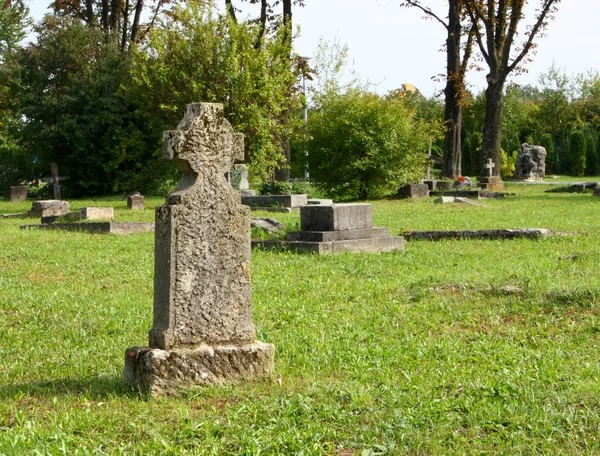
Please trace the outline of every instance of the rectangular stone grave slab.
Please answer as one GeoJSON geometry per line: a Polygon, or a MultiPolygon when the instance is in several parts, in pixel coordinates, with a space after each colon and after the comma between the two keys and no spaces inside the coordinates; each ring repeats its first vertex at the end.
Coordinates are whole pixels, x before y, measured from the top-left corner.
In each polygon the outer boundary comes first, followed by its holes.
{"type": "Polygon", "coordinates": [[[80,209],[80,220],[114,220],[114,209],[111,207],[86,207],[80,209]]]}
{"type": "Polygon", "coordinates": [[[474,206],[483,207],[489,207],[484,204],[483,204],[471,199],[463,197],[457,197],[455,198],[456,202],[470,205],[474,206]]]}
{"type": "Polygon", "coordinates": [[[298,253],[333,254],[342,253],[375,253],[397,251],[402,251],[404,248],[404,238],[400,236],[388,236],[388,237],[322,242],[287,241],[275,240],[256,240],[252,241],[252,248],[262,248],[266,250],[289,250],[298,253]]]}
{"type": "Polygon", "coordinates": [[[41,200],[39,201],[34,201],[32,204],[32,208],[29,212],[30,215],[34,217],[61,216],[66,215],[70,210],[70,205],[67,201],[57,200],[41,200]]]}
{"type": "Polygon", "coordinates": [[[329,205],[302,206],[301,210],[301,231],[336,231],[349,230],[368,229],[373,227],[373,206],[370,204],[335,204],[329,205]]]}
{"type": "Polygon", "coordinates": [[[144,210],[145,207],[144,198],[143,196],[138,194],[139,195],[131,195],[127,196],[127,205],[130,210],[144,210]]]}
{"type": "Polygon", "coordinates": [[[26,186],[10,186],[9,202],[22,202],[26,201],[28,192],[28,187],[26,186]]]}
{"type": "Polygon", "coordinates": [[[139,222],[90,222],[88,223],[52,223],[36,225],[24,225],[19,228],[24,229],[52,230],[77,231],[87,232],[95,234],[114,234],[119,235],[130,234],[154,231],[154,223],[150,222],[145,223],[139,222]]]}
{"type": "Polygon", "coordinates": [[[256,340],[256,329],[252,322],[250,261],[251,253],[249,208],[240,203],[240,194],[228,184],[225,175],[235,161],[242,161],[244,156],[244,135],[234,133],[232,126],[225,118],[222,104],[197,103],[187,105],[186,114],[175,130],[163,132],[164,156],[173,161],[183,174],[176,188],[166,196],[166,204],[156,209],[154,296],[154,312],[153,325],[148,334],[149,347],[133,347],[125,351],[124,378],[134,389],[150,395],[177,394],[181,388],[249,379],[269,375],[273,370],[274,346],[256,340]]]}
{"type": "Polygon", "coordinates": [[[321,242],[374,238],[389,237],[389,228],[368,228],[368,229],[333,231],[298,231],[288,233],[287,238],[288,241],[321,242]]]}
{"type": "Polygon", "coordinates": [[[406,235],[407,240],[428,240],[433,241],[445,239],[485,239],[489,240],[506,239],[514,239],[519,238],[534,239],[545,238],[551,236],[551,230],[545,229],[499,229],[497,230],[487,230],[471,231],[467,230],[449,231],[412,231],[406,235]]]}
{"type": "Polygon", "coordinates": [[[274,207],[281,208],[286,208],[299,207],[307,204],[307,194],[298,194],[296,195],[269,195],[247,196],[242,196],[241,200],[242,204],[254,208],[274,207]]]}
{"type": "Polygon", "coordinates": [[[426,184],[409,184],[402,187],[398,190],[398,197],[403,198],[425,198],[429,197],[429,186],[426,184]]]}
{"type": "Polygon", "coordinates": [[[80,220],[80,211],[74,212],[68,212],[67,214],[60,216],[45,216],[41,217],[41,224],[50,224],[59,221],[67,222],[78,221],[80,220]]]}
{"type": "Polygon", "coordinates": [[[307,202],[308,205],[329,205],[333,204],[333,200],[331,199],[308,199],[307,202]]]}
{"type": "Polygon", "coordinates": [[[481,195],[481,190],[453,190],[451,191],[439,191],[431,192],[429,196],[436,197],[442,196],[457,197],[464,197],[478,199],[481,195]]]}

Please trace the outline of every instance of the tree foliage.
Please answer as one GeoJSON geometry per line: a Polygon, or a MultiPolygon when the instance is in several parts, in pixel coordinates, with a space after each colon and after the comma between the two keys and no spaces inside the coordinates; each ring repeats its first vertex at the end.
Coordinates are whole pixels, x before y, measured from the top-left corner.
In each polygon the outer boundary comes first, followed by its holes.
{"type": "Polygon", "coordinates": [[[570,136],[570,147],[572,174],[578,176],[584,176],[586,165],[586,139],[582,130],[574,130],[570,136]]]}
{"type": "Polygon", "coordinates": [[[364,199],[397,190],[403,184],[419,181],[423,175],[430,137],[438,133],[431,125],[417,120],[415,114],[401,98],[386,98],[358,89],[353,89],[343,93],[330,92],[321,97],[319,106],[311,114],[309,120],[309,162],[312,181],[329,195],[337,199],[364,199]]]}
{"type": "Polygon", "coordinates": [[[177,9],[176,13],[157,25],[156,29],[149,37],[148,45],[136,52],[132,71],[134,82],[128,95],[150,115],[163,120],[164,128],[171,128],[179,122],[186,104],[193,101],[215,102],[224,103],[226,116],[236,130],[245,133],[247,163],[252,178],[266,180],[282,161],[281,137],[293,134],[297,125],[293,122],[284,124],[279,121],[287,110],[300,103],[298,96],[289,96],[290,89],[297,83],[297,75],[289,70],[288,61],[289,48],[281,38],[282,31],[269,39],[257,50],[254,45],[259,30],[256,25],[245,23],[238,24],[223,16],[215,16],[210,8],[202,5],[191,5],[184,9],[177,9]]]}
{"type": "Polygon", "coordinates": [[[475,35],[479,50],[489,70],[487,75],[486,106],[483,130],[483,163],[490,157],[496,162],[495,173],[499,173],[504,99],[504,86],[508,76],[512,72],[519,69],[521,64],[530,57],[530,53],[535,47],[535,38],[545,29],[548,19],[552,17],[560,0],[539,0],[534,19],[528,28],[522,28],[522,21],[525,17],[525,6],[529,4],[527,0],[465,0],[465,8],[475,27],[475,35]],[[524,36],[524,40],[520,45],[517,41],[520,33],[524,36]]]}

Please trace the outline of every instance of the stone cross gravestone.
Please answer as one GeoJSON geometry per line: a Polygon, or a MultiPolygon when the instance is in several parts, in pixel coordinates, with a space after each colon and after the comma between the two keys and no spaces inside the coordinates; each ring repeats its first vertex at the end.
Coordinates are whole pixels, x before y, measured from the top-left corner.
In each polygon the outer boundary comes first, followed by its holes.
{"type": "Polygon", "coordinates": [[[483,166],[487,169],[488,169],[489,174],[487,174],[491,177],[493,174],[493,169],[496,165],[495,164],[491,158],[489,158],[487,163],[483,166]]]}
{"type": "Polygon", "coordinates": [[[221,104],[200,103],[187,105],[186,115],[176,130],[164,132],[164,149],[166,158],[175,161],[183,175],[177,187],[167,196],[166,204],[156,208],[154,303],[154,324],[149,333],[149,347],[134,347],[127,350],[125,358],[125,378],[135,388],[152,395],[176,393],[180,387],[239,380],[269,374],[273,369],[274,346],[257,341],[251,317],[250,242],[250,225],[249,208],[241,205],[239,194],[227,184],[225,173],[235,160],[243,160],[243,135],[235,133],[223,114],[223,108],[221,104]]]}
{"type": "Polygon", "coordinates": [[[68,180],[70,177],[60,176],[58,171],[58,167],[56,163],[51,163],[51,173],[52,177],[40,179],[44,182],[51,183],[53,184],[54,200],[61,200],[61,195],[60,190],[59,181],[64,180],[68,180]]]}

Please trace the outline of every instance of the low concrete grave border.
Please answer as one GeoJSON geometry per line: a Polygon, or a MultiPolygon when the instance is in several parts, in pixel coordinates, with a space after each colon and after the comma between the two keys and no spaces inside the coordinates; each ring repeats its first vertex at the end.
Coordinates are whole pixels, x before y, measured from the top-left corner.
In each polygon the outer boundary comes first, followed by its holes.
{"type": "Polygon", "coordinates": [[[101,233],[118,234],[116,235],[130,234],[154,231],[154,223],[150,222],[146,223],[134,222],[91,222],[89,223],[59,223],[35,225],[24,225],[19,228],[24,229],[54,230],[75,231],[85,231],[97,234],[101,233]]]}
{"type": "Polygon", "coordinates": [[[510,239],[522,238],[529,239],[535,239],[546,238],[552,235],[552,230],[546,229],[528,228],[530,229],[507,229],[471,231],[467,230],[443,231],[413,231],[405,234],[406,240],[426,240],[433,241],[447,239],[483,239],[487,240],[510,239]]]}

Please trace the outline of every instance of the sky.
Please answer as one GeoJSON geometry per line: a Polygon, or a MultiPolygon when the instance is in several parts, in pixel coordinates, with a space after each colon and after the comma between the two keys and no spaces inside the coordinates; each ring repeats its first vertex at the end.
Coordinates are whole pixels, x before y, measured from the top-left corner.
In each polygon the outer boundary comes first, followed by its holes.
{"type": "MultiPolygon", "coordinates": [[[[376,84],[375,89],[380,94],[401,87],[403,83],[414,84],[425,96],[432,96],[443,90],[443,82],[435,82],[432,78],[445,72],[445,55],[442,49],[446,33],[442,25],[434,21],[423,19],[423,14],[416,9],[398,7],[401,0],[305,0],[305,8],[295,7],[293,11],[294,26],[300,26],[300,34],[295,43],[295,50],[299,55],[309,57],[314,55],[320,38],[329,41],[337,39],[348,46],[350,59],[362,80],[376,84]]],[[[532,61],[525,66],[526,72],[513,77],[511,81],[519,85],[537,84],[540,74],[546,73],[553,64],[564,68],[568,75],[600,70],[600,0],[562,0],[554,20],[550,22],[545,36],[537,39],[538,46],[532,61]]],[[[485,71],[470,71],[467,79],[473,91],[478,92],[485,88],[485,71]]],[[[35,19],[41,19],[50,0],[30,0],[29,5],[35,19]]],[[[429,6],[442,18],[446,16],[447,0],[422,0],[422,4],[429,6]]],[[[532,17],[533,8],[541,0],[530,0],[530,11],[523,24],[527,25],[532,17]]],[[[259,12],[257,6],[247,6],[242,14],[246,13],[256,16],[259,12]]]]}

